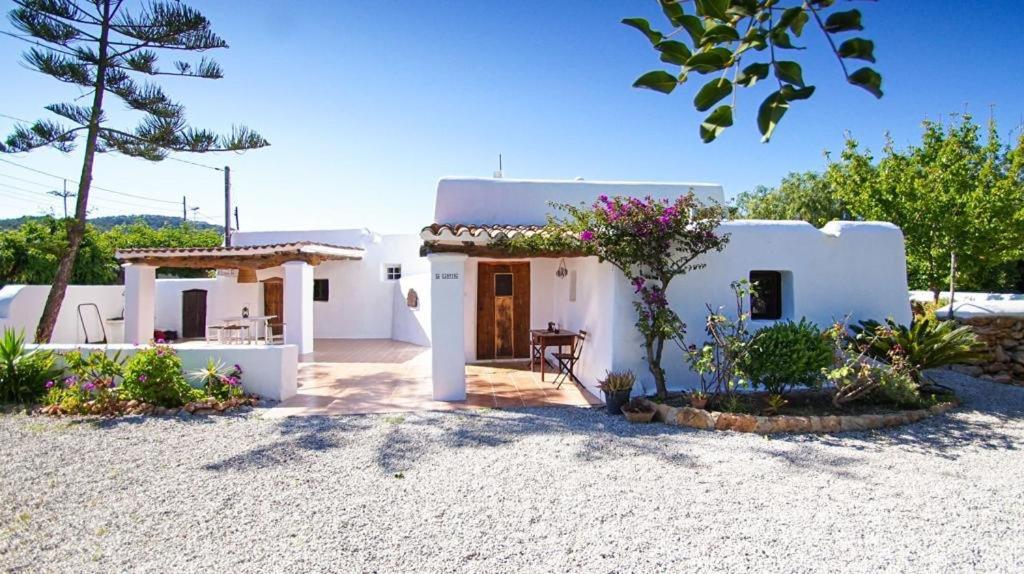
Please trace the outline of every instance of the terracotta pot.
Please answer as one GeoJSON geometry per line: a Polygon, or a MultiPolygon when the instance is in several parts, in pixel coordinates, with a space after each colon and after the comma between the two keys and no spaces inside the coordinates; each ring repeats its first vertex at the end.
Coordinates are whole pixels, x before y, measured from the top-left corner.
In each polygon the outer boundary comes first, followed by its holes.
{"type": "Polygon", "coordinates": [[[698,409],[705,409],[708,401],[707,397],[699,397],[691,396],[690,403],[691,407],[698,409]]]}
{"type": "Polygon", "coordinates": [[[647,423],[651,422],[656,412],[655,410],[645,411],[628,411],[624,406],[621,410],[627,420],[632,423],[647,423]]]}

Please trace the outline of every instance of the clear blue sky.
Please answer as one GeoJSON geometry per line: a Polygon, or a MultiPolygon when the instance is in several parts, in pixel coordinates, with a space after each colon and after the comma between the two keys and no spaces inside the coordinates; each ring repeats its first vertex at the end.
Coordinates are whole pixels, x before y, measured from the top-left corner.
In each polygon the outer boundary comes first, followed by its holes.
{"type": "MultiPolygon", "coordinates": [[[[840,150],[845,130],[876,150],[888,129],[900,145],[918,140],[921,120],[968,110],[985,119],[992,105],[1004,135],[1024,118],[1024,71],[1019,52],[1018,0],[886,0],[852,3],[865,14],[866,36],[874,40],[886,94],[881,101],[846,83],[818,31],[809,26],[803,42],[813,49],[798,54],[807,81],[819,87],[814,99],[792,107],[771,144],[760,144],[753,117],[768,88],[741,91],[737,124],[712,145],[701,144],[696,132],[701,116],[692,109],[693,86],[668,96],[630,88],[637,75],[660,66],[655,54],[637,32],[618,23],[622,17],[643,16],[661,22],[655,1],[620,1],[412,2],[313,1],[282,10],[288,3],[267,1],[197,3],[232,48],[214,53],[226,71],[225,80],[165,80],[165,89],[184,103],[194,124],[221,130],[242,122],[258,130],[274,144],[266,150],[237,154],[181,156],[206,164],[232,166],[242,229],[367,227],[384,232],[416,231],[431,220],[436,179],[448,175],[490,176],[502,152],[507,177],[698,181],[721,182],[729,197],[759,184],[775,184],[786,172],[822,168],[822,150],[840,150]]],[[[183,193],[212,221],[222,220],[221,173],[175,162],[157,164],[110,155],[98,157],[94,182],[106,188],[179,202],[183,193]]],[[[0,113],[29,119],[47,115],[41,106],[75,97],[78,90],[26,69],[19,63],[23,43],[0,37],[0,113]]],[[[146,212],[180,214],[180,205],[129,199],[97,190],[94,215],[146,212]]],[[[41,151],[1,158],[77,179],[81,155],[41,151]]],[[[0,186],[0,217],[39,212],[48,198],[0,186]]],[[[0,162],[0,183],[40,192],[61,182],[0,162]]],[[[0,117],[0,129],[7,134],[12,122],[0,117]]]]}

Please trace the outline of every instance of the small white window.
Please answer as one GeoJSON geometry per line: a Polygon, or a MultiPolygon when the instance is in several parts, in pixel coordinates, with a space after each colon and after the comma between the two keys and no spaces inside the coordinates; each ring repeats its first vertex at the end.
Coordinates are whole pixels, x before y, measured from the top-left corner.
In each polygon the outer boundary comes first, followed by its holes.
{"type": "Polygon", "coordinates": [[[397,280],[401,279],[402,273],[400,264],[389,264],[385,266],[385,279],[390,281],[397,280]]]}

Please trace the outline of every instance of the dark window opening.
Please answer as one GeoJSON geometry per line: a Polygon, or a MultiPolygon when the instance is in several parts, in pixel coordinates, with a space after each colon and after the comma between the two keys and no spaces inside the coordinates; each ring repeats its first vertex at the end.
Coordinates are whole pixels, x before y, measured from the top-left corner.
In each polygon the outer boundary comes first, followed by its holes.
{"type": "Polygon", "coordinates": [[[313,300],[319,302],[327,302],[329,299],[329,281],[326,279],[314,279],[313,288],[313,300]]]}
{"type": "Polygon", "coordinates": [[[495,274],[495,296],[499,297],[506,296],[513,296],[513,275],[509,273],[501,273],[499,274],[495,274]]]}
{"type": "Polygon", "coordinates": [[[755,291],[751,296],[750,307],[752,320],[777,320],[782,318],[782,273],[777,271],[750,271],[749,278],[755,291]]]}

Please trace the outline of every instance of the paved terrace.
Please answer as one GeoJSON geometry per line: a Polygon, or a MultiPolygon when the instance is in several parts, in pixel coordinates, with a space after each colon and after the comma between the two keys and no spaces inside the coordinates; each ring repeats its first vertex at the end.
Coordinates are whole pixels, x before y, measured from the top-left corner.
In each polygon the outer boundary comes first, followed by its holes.
{"type": "Polygon", "coordinates": [[[562,406],[586,407],[601,403],[597,398],[577,385],[568,382],[556,389],[553,373],[548,373],[545,381],[541,382],[539,372],[530,372],[528,361],[467,365],[467,400],[459,402],[433,401],[430,376],[430,349],[406,343],[380,339],[321,339],[314,342],[315,352],[301,357],[298,376],[298,394],[270,410],[268,416],[279,417],[301,415],[393,413],[428,410],[437,411],[476,408],[508,408],[562,406]]]}

